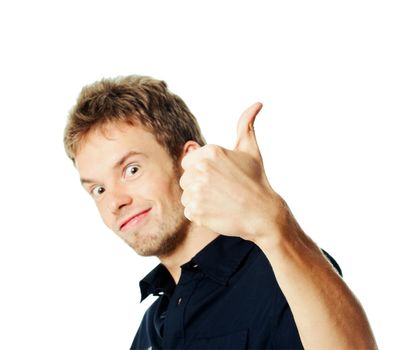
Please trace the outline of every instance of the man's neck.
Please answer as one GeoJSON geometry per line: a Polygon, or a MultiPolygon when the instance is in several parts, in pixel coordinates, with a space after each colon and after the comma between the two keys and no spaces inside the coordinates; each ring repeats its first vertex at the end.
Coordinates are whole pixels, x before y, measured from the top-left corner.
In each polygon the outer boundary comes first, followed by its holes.
{"type": "Polygon", "coordinates": [[[175,251],[170,254],[166,256],[160,256],[159,258],[161,262],[168,270],[172,276],[176,284],[177,284],[180,278],[181,272],[181,266],[186,263],[192,258],[200,251],[212,241],[220,235],[201,226],[195,226],[193,223],[183,242],[177,247],[175,251]]]}

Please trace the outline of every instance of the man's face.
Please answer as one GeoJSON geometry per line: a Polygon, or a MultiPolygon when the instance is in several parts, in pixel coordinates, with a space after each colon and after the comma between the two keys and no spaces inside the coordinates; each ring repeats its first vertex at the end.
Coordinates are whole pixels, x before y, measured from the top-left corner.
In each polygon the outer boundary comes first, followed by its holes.
{"type": "Polygon", "coordinates": [[[83,186],[93,198],[105,224],[118,235],[139,254],[145,256],[165,256],[174,250],[184,239],[191,223],[184,217],[183,207],[180,201],[182,192],[179,183],[180,173],[174,167],[173,160],[162,146],[156,141],[155,136],[140,126],[132,126],[122,123],[113,123],[105,126],[104,133],[97,129],[90,132],[79,149],[75,162],[80,175],[83,186]]]}

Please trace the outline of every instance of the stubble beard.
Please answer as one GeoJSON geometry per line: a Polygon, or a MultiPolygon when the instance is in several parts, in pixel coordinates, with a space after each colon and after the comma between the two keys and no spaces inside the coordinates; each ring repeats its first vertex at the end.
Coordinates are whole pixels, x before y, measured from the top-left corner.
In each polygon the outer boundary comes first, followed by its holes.
{"type": "Polygon", "coordinates": [[[191,228],[192,223],[184,216],[184,208],[180,200],[182,194],[182,190],[179,184],[179,180],[181,176],[181,168],[174,165],[174,171],[176,180],[174,189],[177,200],[171,210],[171,211],[164,220],[159,222],[158,226],[154,232],[150,232],[144,235],[137,241],[132,244],[128,244],[141,256],[153,256],[162,257],[167,256],[174,252],[185,240],[191,228]]]}
{"type": "Polygon", "coordinates": [[[160,222],[154,233],[148,233],[139,238],[142,238],[131,245],[134,250],[141,256],[155,256],[160,257],[169,255],[177,249],[183,242],[187,236],[190,228],[191,222],[183,216],[183,208],[179,214],[178,209],[174,214],[164,222],[160,222]]]}

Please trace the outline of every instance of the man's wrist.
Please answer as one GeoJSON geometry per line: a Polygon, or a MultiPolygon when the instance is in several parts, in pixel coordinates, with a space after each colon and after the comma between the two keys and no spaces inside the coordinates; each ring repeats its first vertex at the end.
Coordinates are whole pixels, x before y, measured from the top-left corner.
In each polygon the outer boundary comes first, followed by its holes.
{"type": "Polygon", "coordinates": [[[295,246],[300,243],[305,235],[303,231],[294,217],[285,201],[279,195],[275,194],[278,197],[276,202],[274,197],[273,207],[264,210],[268,210],[268,214],[263,215],[254,228],[255,232],[249,238],[261,248],[269,256],[275,254],[276,252],[280,253],[292,246],[295,246]]]}

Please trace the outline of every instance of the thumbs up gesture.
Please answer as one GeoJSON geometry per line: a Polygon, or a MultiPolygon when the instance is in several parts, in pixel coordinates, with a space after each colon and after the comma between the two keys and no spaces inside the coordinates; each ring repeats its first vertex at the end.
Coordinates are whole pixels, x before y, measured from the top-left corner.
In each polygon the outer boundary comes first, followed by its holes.
{"type": "Polygon", "coordinates": [[[207,145],[188,152],[184,157],[181,164],[184,172],[180,179],[180,185],[183,190],[181,201],[184,207],[184,216],[197,225],[201,225],[215,232],[225,235],[237,236],[256,241],[262,235],[268,234],[273,225],[277,224],[280,212],[288,210],[284,201],[271,187],[266,176],[260,151],[257,142],[253,126],[256,117],[262,107],[262,103],[256,103],[247,109],[240,117],[237,128],[237,141],[234,150],[229,150],[216,145],[207,145]]]}

